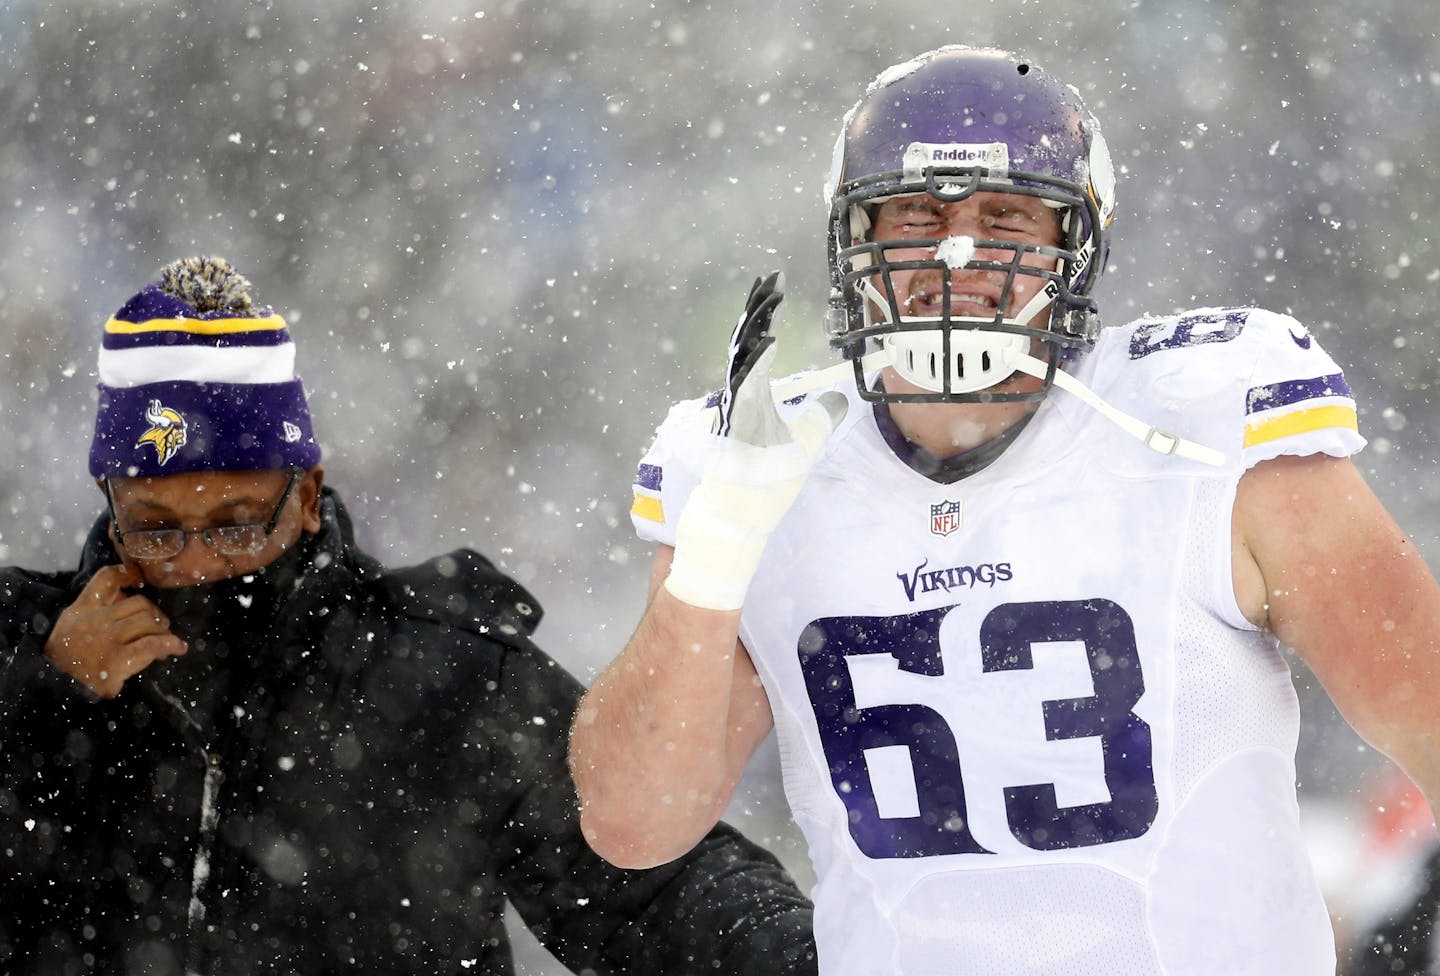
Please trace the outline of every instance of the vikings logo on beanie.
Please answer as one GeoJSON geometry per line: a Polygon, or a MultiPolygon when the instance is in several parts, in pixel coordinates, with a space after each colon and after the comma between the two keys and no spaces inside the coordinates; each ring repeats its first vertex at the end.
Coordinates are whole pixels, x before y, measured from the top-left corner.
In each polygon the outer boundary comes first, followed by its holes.
{"type": "Polygon", "coordinates": [[[99,359],[99,401],[89,468],[94,477],[158,476],[197,471],[311,468],[320,461],[320,448],[314,437],[303,385],[294,372],[295,350],[283,317],[253,303],[250,282],[219,257],[194,257],[173,262],[162,269],[161,276],[127,301],[106,324],[99,359]]]}

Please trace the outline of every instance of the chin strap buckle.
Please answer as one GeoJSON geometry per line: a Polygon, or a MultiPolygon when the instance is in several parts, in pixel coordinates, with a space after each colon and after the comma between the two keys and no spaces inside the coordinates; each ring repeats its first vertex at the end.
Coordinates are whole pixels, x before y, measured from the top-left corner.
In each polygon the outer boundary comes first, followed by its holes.
{"type": "Polygon", "coordinates": [[[1172,455],[1176,453],[1182,440],[1176,436],[1155,427],[1150,427],[1143,438],[1144,445],[1163,455],[1172,455]]]}

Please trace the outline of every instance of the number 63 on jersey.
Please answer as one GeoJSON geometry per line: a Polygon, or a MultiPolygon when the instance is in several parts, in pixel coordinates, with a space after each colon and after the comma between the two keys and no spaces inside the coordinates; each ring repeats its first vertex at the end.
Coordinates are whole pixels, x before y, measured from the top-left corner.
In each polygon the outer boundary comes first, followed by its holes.
{"type": "Polygon", "coordinates": [[[985,614],[975,642],[945,631],[953,646],[941,648],[942,625],[956,606],[888,617],[828,617],[811,622],[800,637],[799,658],[833,785],[847,811],[850,834],[861,851],[874,859],[993,853],[976,838],[967,804],[966,779],[955,731],[937,708],[915,702],[876,703],[864,687],[865,655],[887,655],[919,690],[947,679],[942,655],[978,655],[979,691],[1005,674],[1035,669],[1037,645],[1063,642],[1065,653],[1082,654],[1094,689],[1088,695],[1042,698],[1010,708],[1033,708],[1048,744],[1087,739],[1100,748],[1098,770],[1109,799],[1063,806],[1054,782],[1013,782],[1000,787],[1007,830],[1026,848],[1043,851],[1100,845],[1143,836],[1155,820],[1158,804],[1153,771],[1150,726],[1133,711],[1145,689],[1132,619],[1122,607],[1106,599],[1004,603],[985,614]],[[914,793],[907,786],[874,774],[882,756],[908,753],[914,793]]]}

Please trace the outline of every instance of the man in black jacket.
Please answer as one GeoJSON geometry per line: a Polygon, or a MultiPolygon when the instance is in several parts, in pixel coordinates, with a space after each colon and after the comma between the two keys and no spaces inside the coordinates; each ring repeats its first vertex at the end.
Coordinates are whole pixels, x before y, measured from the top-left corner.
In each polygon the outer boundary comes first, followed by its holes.
{"type": "Polygon", "coordinates": [[[107,322],[92,469],[108,501],[73,573],[0,572],[0,974],[500,974],[514,971],[501,914],[508,899],[543,944],[571,970],[620,973],[814,973],[809,904],[772,857],[722,824],[687,858],[649,871],[614,870],[592,854],[580,835],[573,788],[565,765],[566,733],[582,687],[530,641],[541,612],[532,596],[476,553],[462,549],[410,569],[388,570],[356,548],[348,514],[324,478],[284,319],[251,304],[248,283],[217,258],[175,262],[107,322]]]}

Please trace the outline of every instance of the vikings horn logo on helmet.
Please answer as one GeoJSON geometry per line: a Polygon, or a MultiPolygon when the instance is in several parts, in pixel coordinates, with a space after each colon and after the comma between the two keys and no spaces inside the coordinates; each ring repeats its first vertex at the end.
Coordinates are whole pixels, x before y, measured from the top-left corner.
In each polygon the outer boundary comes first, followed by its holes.
{"type": "Polygon", "coordinates": [[[150,426],[135,443],[137,447],[147,443],[155,447],[161,466],[169,461],[187,441],[187,425],[183,416],[176,410],[163,406],[159,400],[151,399],[145,414],[145,420],[150,426]]]}

